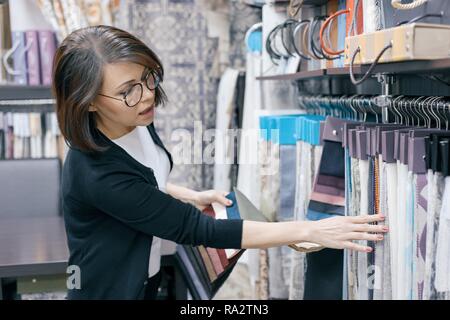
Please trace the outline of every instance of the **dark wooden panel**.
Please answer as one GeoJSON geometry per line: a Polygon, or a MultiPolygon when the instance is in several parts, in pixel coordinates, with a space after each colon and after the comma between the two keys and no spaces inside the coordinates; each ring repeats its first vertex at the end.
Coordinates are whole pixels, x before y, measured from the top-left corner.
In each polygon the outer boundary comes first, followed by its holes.
{"type": "Polygon", "coordinates": [[[0,220],[0,277],[15,277],[31,275],[39,275],[65,273],[69,255],[63,217],[44,217],[32,218],[26,217],[24,218],[4,218],[0,220]]]}

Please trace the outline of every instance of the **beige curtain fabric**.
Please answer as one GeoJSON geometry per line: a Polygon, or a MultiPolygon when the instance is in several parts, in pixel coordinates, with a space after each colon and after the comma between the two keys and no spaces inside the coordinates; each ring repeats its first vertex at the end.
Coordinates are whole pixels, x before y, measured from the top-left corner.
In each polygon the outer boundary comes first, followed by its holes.
{"type": "MultiPolygon", "coordinates": [[[[49,21],[56,32],[59,43],[69,34],[75,30],[85,27],[103,24],[104,25],[115,25],[116,20],[115,18],[118,14],[121,4],[120,0],[36,0],[37,3],[45,18],[49,21]]],[[[121,1],[126,2],[125,0],[121,1]]]]}

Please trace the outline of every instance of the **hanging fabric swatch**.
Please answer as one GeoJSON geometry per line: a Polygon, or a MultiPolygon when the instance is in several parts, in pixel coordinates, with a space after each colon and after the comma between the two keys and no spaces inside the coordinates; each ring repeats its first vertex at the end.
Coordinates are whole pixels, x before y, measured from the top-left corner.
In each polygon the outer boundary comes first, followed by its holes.
{"type": "MultiPolygon", "coordinates": [[[[343,216],[345,212],[345,153],[340,142],[342,142],[343,120],[331,117],[327,117],[323,133],[323,152],[313,188],[310,198],[307,215],[307,220],[318,220],[328,218],[335,216],[343,216]]],[[[326,249],[319,252],[311,253],[307,253],[307,268],[305,278],[305,299],[342,299],[343,287],[343,250],[326,249]]]]}

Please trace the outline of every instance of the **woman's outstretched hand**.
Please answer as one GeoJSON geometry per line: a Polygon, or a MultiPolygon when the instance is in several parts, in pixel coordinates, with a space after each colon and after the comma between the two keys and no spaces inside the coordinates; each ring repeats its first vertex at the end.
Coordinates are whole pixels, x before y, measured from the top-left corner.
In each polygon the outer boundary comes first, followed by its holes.
{"type": "Polygon", "coordinates": [[[364,252],[369,252],[373,251],[370,247],[364,246],[351,241],[356,240],[380,241],[384,238],[382,234],[388,232],[388,227],[381,225],[372,225],[368,223],[384,221],[384,216],[380,215],[365,215],[367,216],[347,217],[336,217],[312,222],[308,241],[310,241],[321,245],[325,247],[337,249],[349,249],[364,252]]]}
{"type": "Polygon", "coordinates": [[[229,206],[232,205],[232,201],[225,197],[229,193],[216,190],[207,190],[205,191],[196,192],[196,193],[194,201],[194,205],[201,210],[202,210],[214,202],[217,202],[225,206],[229,206]]]}

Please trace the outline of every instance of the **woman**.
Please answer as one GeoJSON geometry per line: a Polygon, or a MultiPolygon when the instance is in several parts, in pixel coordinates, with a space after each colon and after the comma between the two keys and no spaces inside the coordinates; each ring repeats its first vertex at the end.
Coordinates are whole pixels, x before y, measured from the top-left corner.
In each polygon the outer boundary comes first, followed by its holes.
{"type": "Polygon", "coordinates": [[[201,213],[199,209],[215,201],[230,205],[224,193],[212,190],[199,192],[167,183],[167,178],[172,166],[171,156],[157,135],[153,123],[155,108],[165,103],[166,97],[160,85],[164,74],[162,64],[154,52],[138,39],[124,31],[109,26],[96,26],[78,30],[69,35],[58,48],[54,62],[53,88],[57,103],[57,113],[60,129],[70,148],[65,161],[62,180],[63,209],[70,253],[69,264],[79,266],[81,273],[81,287],[69,290],[68,299],[133,299],[154,298],[158,287],[159,267],[158,243],[160,238],[171,240],[181,244],[201,245],[218,248],[264,248],[308,241],[332,248],[347,248],[360,251],[370,251],[370,248],[355,244],[352,240],[380,241],[383,237],[380,233],[388,231],[385,227],[368,224],[384,220],[379,216],[333,218],[315,222],[303,221],[272,223],[236,220],[215,220],[201,213]]]}

